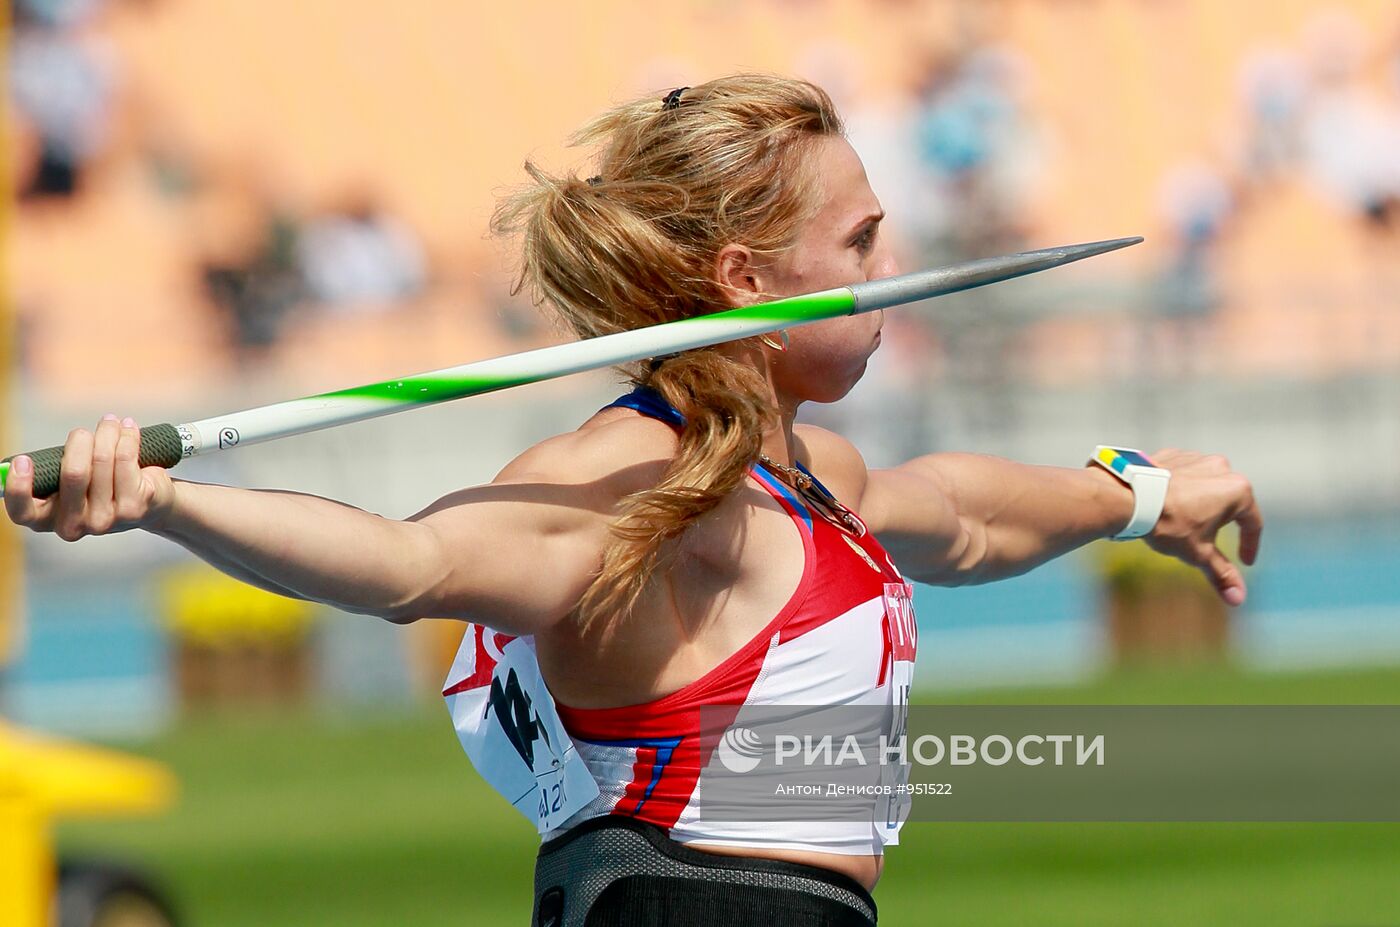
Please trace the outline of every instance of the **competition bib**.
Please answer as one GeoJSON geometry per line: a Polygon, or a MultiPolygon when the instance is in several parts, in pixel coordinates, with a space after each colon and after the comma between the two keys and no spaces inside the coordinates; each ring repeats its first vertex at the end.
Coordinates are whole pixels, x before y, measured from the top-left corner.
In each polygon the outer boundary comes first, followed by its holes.
{"type": "Polygon", "coordinates": [[[598,787],[559,718],[553,700],[541,676],[532,637],[513,637],[470,623],[446,681],[444,693],[460,742],[479,774],[542,833],[556,827],[599,795],[598,787]]]}

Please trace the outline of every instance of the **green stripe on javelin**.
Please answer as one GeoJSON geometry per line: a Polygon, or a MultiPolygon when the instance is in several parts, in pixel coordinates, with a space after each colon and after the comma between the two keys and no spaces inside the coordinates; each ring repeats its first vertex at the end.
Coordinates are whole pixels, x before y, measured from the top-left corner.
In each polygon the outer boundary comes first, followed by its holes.
{"type": "MultiPolygon", "coordinates": [[[[325,393],[313,398],[367,398],[402,404],[430,403],[499,390],[551,378],[552,374],[546,372],[535,375],[499,378],[468,377],[414,376],[325,393]]],[[[833,292],[810,294],[665,324],[678,326],[679,331],[688,323],[704,320],[772,321],[775,328],[793,321],[833,317],[848,313],[854,308],[855,299],[851,291],[843,289],[833,292]]]]}
{"type": "Polygon", "coordinates": [[[349,388],[322,394],[313,398],[372,398],[403,404],[430,403],[473,394],[479,394],[525,384],[548,378],[547,374],[530,377],[493,378],[466,377],[448,378],[433,376],[410,377],[398,380],[349,388]]]}

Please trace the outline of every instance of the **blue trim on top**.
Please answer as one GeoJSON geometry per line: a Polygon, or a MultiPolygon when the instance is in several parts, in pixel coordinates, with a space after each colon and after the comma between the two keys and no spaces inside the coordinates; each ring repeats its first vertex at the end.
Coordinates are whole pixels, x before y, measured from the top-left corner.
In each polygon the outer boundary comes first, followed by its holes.
{"type": "MultiPolygon", "coordinates": [[[[654,388],[641,385],[602,408],[618,406],[630,408],[678,427],[683,427],[686,421],[684,415],[677,410],[654,388]]],[[[801,516],[810,534],[813,528],[812,517],[805,503],[783,483],[770,474],[761,464],[755,463],[751,469],[768,485],[775,489],[794,506],[801,516]]],[[[810,472],[798,462],[798,467],[810,477],[810,472]]],[[[825,488],[812,476],[813,482],[825,492],[825,488]]]]}
{"type": "MultiPolygon", "coordinates": [[[[833,493],[830,492],[800,461],[794,460],[796,467],[810,478],[817,489],[828,498],[834,501],[837,501],[833,493]]],[[[868,527],[860,515],[852,510],[850,510],[862,527],[862,533],[857,537],[863,537],[870,533],[868,527]]]]}
{"type": "Polygon", "coordinates": [[[829,498],[835,498],[833,494],[799,461],[794,458],[795,467],[808,476],[819,490],[829,498]]]}
{"type": "Polygon", "coordinates": [[[797,509],[810,535],[813,529],[813,524],[811,515],[805,504],[796,496],[788,486],[775,478],[760,464],[755,464],[753,470],[765,483],[777,491],[797,509]]]}
{"type": "Polygon", "coordinates": [[[660,419],[674,426],[683,427],[686,421],[684,415],[670,405],[658,391],[649,386],[638,386],[631,392],[620,397],[604,407],[622,406],[634,409],[652,417],[660,419]]]}

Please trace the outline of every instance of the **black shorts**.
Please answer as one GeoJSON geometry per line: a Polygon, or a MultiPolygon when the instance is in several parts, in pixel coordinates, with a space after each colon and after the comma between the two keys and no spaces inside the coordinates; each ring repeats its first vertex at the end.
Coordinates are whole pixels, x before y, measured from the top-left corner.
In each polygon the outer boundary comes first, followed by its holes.
{"type": "Polygon", "coordinates": [[[690,848],[670,839],[662,828],[627,817],[604,815],[584,822],[541,846],[535,869],[535,896],[532,927],[621,927],[625,925],[661,925],[667,927],[775,927],[788,924],[809,927],[873,927],[877,914],[875,901],[860,883],[836,871],[784,861],[719,855],[690,848]]]}

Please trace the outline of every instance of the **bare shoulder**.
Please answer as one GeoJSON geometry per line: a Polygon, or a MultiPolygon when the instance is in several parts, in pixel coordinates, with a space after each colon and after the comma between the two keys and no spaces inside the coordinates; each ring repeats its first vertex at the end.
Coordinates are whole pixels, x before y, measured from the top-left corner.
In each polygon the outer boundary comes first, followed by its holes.
{"type": "Polygon", "coordinates": [[[493,483],[542,482],[592,487],[600,493],[614,498],[655,486],[678,448],[678,438],[668,424],[623,409],[607,409],[601,411],[574,431],[553,436],[530,447],[506,465],[494,479],[493,483]]]}
{"type": "Polygon", "coordinates": [[[847,438],[827,429],[806,423],[793,425],[793,432],[799,456],[811,472],[846,505],[859,511],[868,481],[868,470],[862,454],[847,438]]]}
{"type": "Polygon", "coordinates": [[[609,419],[596,418],[577,431],[553,436],[525,450],[503,468],[492,482],[454,491],[407,520],[427,527],[432,564],[424,587],[403,610],[405,614],[465,618],[514,634],[545,632],[566,617],[594,579],[618,502],[628,494],[657,484],[674,450],[675,441],[662,423],[627,422],[609,419]]]}

